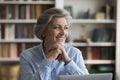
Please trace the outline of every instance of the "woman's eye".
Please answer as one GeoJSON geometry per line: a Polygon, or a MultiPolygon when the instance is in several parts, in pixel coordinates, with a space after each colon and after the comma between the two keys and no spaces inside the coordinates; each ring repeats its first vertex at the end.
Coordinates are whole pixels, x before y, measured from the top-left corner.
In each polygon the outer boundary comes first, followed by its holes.
{"type": "Polygon", "coordinates": [[[57,25],[53,25],[53,29],[59,29],[61,27],[57,25]]]}
{"type": "Polygon", "coordinates": [[[70,28],[67,26],[66,25],[64,29],[67,30],[70,28]]]}
{"type": "MultiPolygon", "coordinates": [[[[62,27],[58,26],[53,26],[53,29],[57,29],[58,30],[62,29],[62,27]]],[[[64,30],[68,30],[69,28],[70,27],[66,26],[65,25],[64,30]]]]}
{"type": "Polygon", "coordinates": [[[66,31],[68,28],[69,27],[65,27],[66,31]]]}
{"type": "Polygon", "coordinates": [[[58,26],[54,26],[53,29],[59,29],[59,27],[58,26]]]}

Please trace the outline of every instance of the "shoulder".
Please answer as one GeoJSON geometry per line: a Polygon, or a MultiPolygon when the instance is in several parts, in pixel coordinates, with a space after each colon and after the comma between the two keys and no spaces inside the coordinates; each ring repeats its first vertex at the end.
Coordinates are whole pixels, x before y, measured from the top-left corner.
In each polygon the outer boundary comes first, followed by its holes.
{"type": "Polygon", "coordinates": [[[39,50],[40,46],[41,45],[38,45],[27,49],[22,52],[20,56],[27,56],[25,57],[29,56],[32,56],[34,53],[39,52],[40,48],[39,50]]]}
{"type": "Polygon", "coordinates": [[[80,50],[76,47],[72,46],[68,44],[65,44],[65,48],[68,52],[68,49],[71,53],[71,51],[74,52],[80,52],[80,50]]]}
{"type": "Polygon", "coordinates": [[[65,44],[65,49],[69,56],[70,55],[81,54],[81,51],[76,47],[72,46],[68,44],[65,44]]]}
{"type": "Polygon", "coordinates": [[[66,51],[68,55],[72,60],[76,61],[76,59],[82,58],[82,52],[80,51],[81,50],[76,47],[72,46],[68,44],[66,44],[65,47],[66,51]]]}

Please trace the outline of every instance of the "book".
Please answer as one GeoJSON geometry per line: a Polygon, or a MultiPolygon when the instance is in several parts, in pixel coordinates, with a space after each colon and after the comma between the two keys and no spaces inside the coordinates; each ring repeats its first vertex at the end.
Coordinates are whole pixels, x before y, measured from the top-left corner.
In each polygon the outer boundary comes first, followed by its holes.
{"type": "Polygon", "coordinates": [[[1,24],[1,39],[4,39],[5,37],[5,24],[1,24]]]}
{"type": "Polygon", "coordinates": [[[31,39],[35,38],[34,37],[34,25],[33,24],[29,24],[25,27],[27,28],[26,31],[26,38],[31,39]]]}
{"type": "Polygon", "coordinates": [[[3,10],[2,12],[3,9],[1,8],[4,6],[0,5],[0,18],[1,20],[3,15],[2,14],[3,10]]]}
{"type": "Polygon", "coordinates": [[[17,43],[17,57],[20,57],[20,55],[25,48],[24,49],[24,44],[20,43],[17,43]]]}
{"type": "Polygon", "coordinates": [[[95,60],[100,59],[100,48],[98,47],[92,47],[92,57],[93,61],[95,59],[97,59],[95,60]]]}
{"type": "Polygon", "coordinates": [[[38,4],[35,6],[36,14],[36,18],[35,16],[36,19],[41,15],[42,11],[42,6],[38,4]]]}
{"type": "Polygon", "coordinates": [[[6,24],[5,27],[5,39],[7,40],[11,39],[15,39],[15,24],[6,24]]]}
{"type": "Polygon", "coordinates": [[[109,48],[107,47],[101,47],[100,49],[100,53],[101,59],[105,59],[105,60],[109,59],[109,48]]]}
{"type": "Polygon", "coordinates": [[[30,19],[35,19],[36,13],[35,9],[35,5],[30,5],[30,19]]]}
{"type": "Polygon", "coordinates": [[[16,24],[15,29],[15,38],[18,39],[22,39],[26,38],[29,39],[33,39],[34,37],[34,24],[16,24]]]}
{"type": "Polygon", "coordinates": [[[18,48],[17,50],[17,44],[15,43],[11,43],[10,46],[10,58],[16,58],[17,56],[17,52],[18,48]]]}
{"type": "Polygon", "coordinates": [[[7,56],[7,44],[5,43],[6,44],[2,44],[2,58],[6,58],[7,56]]]}
{"type": "Polygon", "coordinates": [[[19,20],[20,19],[26,19],[26,6],[24,4],[20,4],[18,8],[19,13],[18,11],[19,20]]]}
{"type": "Polygon", "coordinates": [[[26,5],[26,19],[28,19],[29,21],[30,17],[30,5],[26,5]]]}
{"type": "Polygon", "coordinates": [[[108,52],[109,56],[108,59],[113,60],[115,60],[115,47],[108,47],[109,53],[108,52]]]}
{"type": "MultiPolygon", "coordinates": [[[[26,48],[26,43],[22,44],[24,43],[17,43],[17,57],[21,57],[20,56],[23,50],[24,51],[26,48]]],[[[30,44],[31,44],[31,43],[30,42],[30,44]]]]}
{"type": "Polygon", "coordinates": [[[2,35],[2,28],[1,27],[2,27],[0,23],[0,39],[1,41],[2,35]]]}
{"type": "MultiPolygon", "coordinates": [[[[8,58],[12,57],[11,56],[11,44],[10,43],[6,44],[6,46],[7,52],[5,57],[8,58]]],[[[4,54],[4,53],[3,52],[3,54],[4,54]]]]}
{"type": "Polygon", "coordinates": [[[16,24],[15,31],[15,39],[19,39],[23,38],[23,27],[24,29],[23,24],[16,24]]]}
{"type": "Polygon", "coordinates": [[[93,30],[92,41],[97,42],[106,42],[110,41],[111,35],[111,30],[108,28],[99,28],[101,29],[97,29],[93,30]]]}
{"type": "Polygon", "coordinates": [[[26,26],[27,28],[26,24],[17,24],[15,28],[15,38],[17,39],[21,39],[28,38],[26,37],[27,33],[27,29],[26,26]]]}
{"type": "Polygon", "coordinates": [[[17,19],[19,19],[19,10],[18,12],[19,8],[19,5],[15,4],[14,6],[15,6],[14,14],[14,18],[17,19]]]}
{"type": "Polygon", "coordinates": [[[0,67],[0,80],[19,80],[19,65],[17,64],[2,64],[0,67]]]}
{"type": "Polygon", "coordinates": [[[4,44],[0,44],[0,57],[3,58],[16,58],[17,56],[17,52],[18,48],[17,50],[17,44],[15,43],[6,43],[4,44]]]}
{"type": "Polygon", "coordinates": [[[115,29],[110,28],[109,31],[110,31],[110,35],[111,35],[109,39],[110,42],[115,42],[116,38],[116,36],[115,38],[116,34],[115,31],[116,33],[115,29]]]}
{"type": "Polygon", "coordinates": [[[87,49],[87,60],[92,60],[92,49],[93,48],[89,47],[87,49]]]}
{"type": "Polygon", "coordinates": [[[2,58],[2,44],[0,42],[0,58],[2,58]]]}
{"type": "Polygon", "coordinates": [[[8,5],[7,6],[7,10],[6,8],[7,12],[6,10],[7,19],[15,19],[15,6],[10,4],[8,5]]]}
{"type": "Polygon", "coordinates": [[[1,3],[0,8],[0,19],[6,19],[6,13],[7,9],[6,11],[6,5],[2,5],[1,3]]]}

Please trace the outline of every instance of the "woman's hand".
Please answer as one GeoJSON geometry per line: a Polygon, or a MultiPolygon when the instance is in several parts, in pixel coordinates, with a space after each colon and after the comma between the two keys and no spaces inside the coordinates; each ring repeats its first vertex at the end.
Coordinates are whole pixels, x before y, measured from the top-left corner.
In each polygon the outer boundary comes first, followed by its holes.
{"type": "Polygon", "coordinates": [[[53,61],[57,59],[59,55],[63,54],[62,53],[60,49],[59,50],[58,45],[54,44],[50,46],[47,46],[46,50],[45,48],[45,53],[46,57],[49,61],[53,61]]]}
{"type": "Polygon", "coordinates": [[[57,59],[57,60],[61,61],[61,60],[65,62],[66,65],[69,61],[70,62],[71,59],[70,59],[65,50],[63,45],[59,44],[52,44],[54,45],[48,46],[47,47],[45,51],[46,58],[50,61],[53,61],[57,59]]]}
{"type": "Polygon", "coordinates": [[[64,48],[64,46],[59,44],[58,48],[60,49],[62,53],[58,56],[58,60],[61,60],[65,62],[66,65],[69,61],[70,62],[71,59],[70,58],[67,54],[64,48]]]}

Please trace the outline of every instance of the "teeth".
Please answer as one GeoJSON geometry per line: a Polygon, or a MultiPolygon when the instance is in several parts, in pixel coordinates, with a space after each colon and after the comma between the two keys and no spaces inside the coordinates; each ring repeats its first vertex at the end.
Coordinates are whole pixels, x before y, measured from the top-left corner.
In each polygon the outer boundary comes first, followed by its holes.
{"type": "Polygon", "coordinates": [[[63,40],[61,41],[65,40],[65,37],[55,37],[59,40],[63,40]]]}
{"type": "Polygon", "coordinates": [[[56,39],[63,40],[64,40],[64,38],[58,38],[56,39]]]}
{"type": "Polygon", "coordinates": [[[57,38],[60,39],[65,39],[63,38],[57,38]]]}

